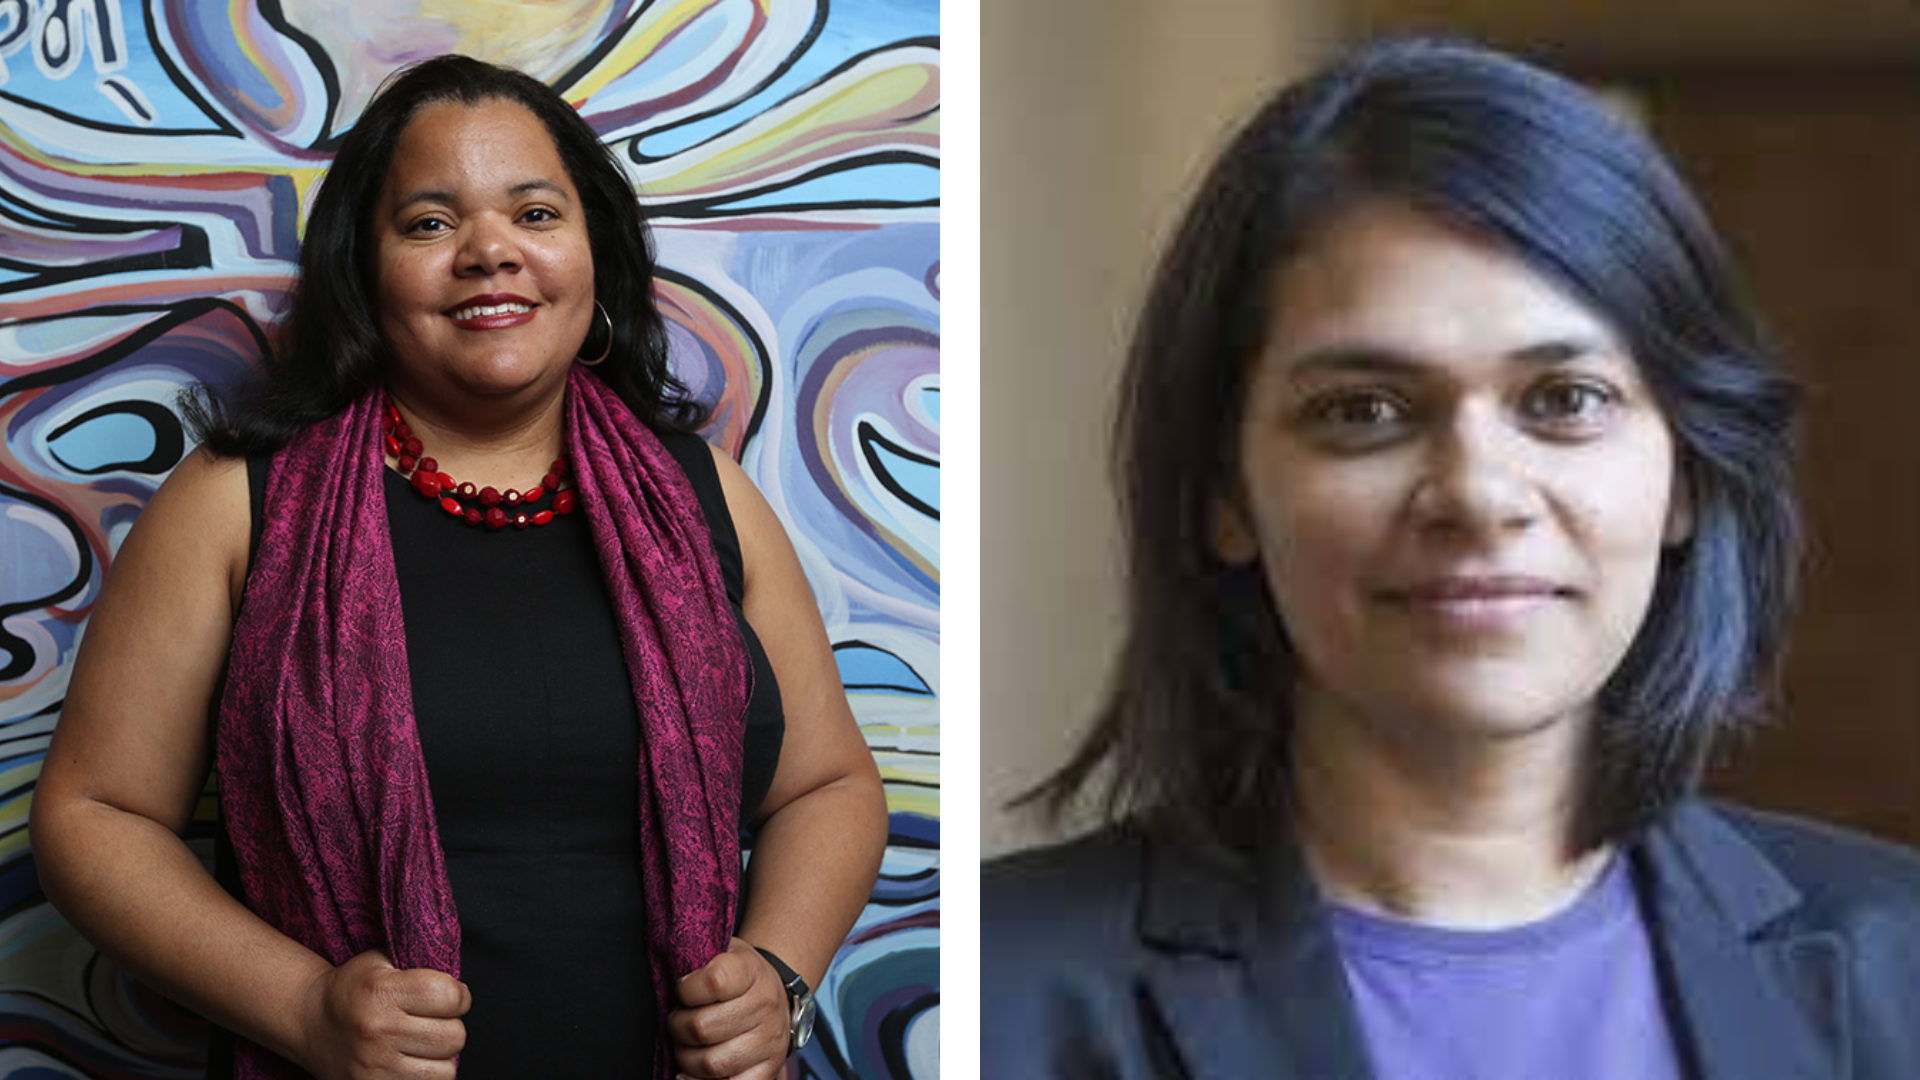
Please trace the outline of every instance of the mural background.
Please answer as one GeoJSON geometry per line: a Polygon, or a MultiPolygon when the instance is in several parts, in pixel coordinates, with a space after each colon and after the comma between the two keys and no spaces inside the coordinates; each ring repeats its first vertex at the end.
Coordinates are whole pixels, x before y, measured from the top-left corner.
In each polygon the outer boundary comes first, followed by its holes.
{"type": "MultiPolygon", "coordinates": [[[[893,830],[879,885],[823,988],[818,1038],[790,1069],[791,1076],[881,1078],[937,1075],[939,458],[938,13],[935,0],[233,0],[0,0],[0,588],[0,1077],[187,1077],[201,1074],[199,1023],[132,980],[70,929],[41,897],[26,833],[32,790],[63,700],[70,663],[113,553],[142,506],[189,447],[173,406],[177,391],[199,379],[223,383],[244,373],[272,329],[293,267],[304,212],[337,142],[387,73],[410,60],[454,50],[521,67],[557,87],[617,151],[654,219],[677,371],[719,405],[706,436],[738,457],[788,525],[817,594],[853,706],[887,782],[893,830]]],[[[209,853],[217,803],[209,791],[192,841],[209,853]]]]}

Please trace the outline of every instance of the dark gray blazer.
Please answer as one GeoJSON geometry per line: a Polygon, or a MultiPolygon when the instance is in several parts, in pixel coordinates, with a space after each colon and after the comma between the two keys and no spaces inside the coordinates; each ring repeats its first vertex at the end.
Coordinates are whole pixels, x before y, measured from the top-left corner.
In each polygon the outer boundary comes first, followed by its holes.
{"type": "MultiPolygon", "coordinates": [[[[1365,1045],[1323,909],[1295,851],[1280,849],[1236,870],[1153,840],[1125,824],[1059,847],[1021,852],[983,868],[982,1077],[989,1078],[1371,1080],[1365,1045]]],[[[1700,1080],[1920,1080],[1920,857],[1899,848],[1803,822],[1689,802],[1674,810],[1629,849],[1682,1049],[1700,1080]]]]}

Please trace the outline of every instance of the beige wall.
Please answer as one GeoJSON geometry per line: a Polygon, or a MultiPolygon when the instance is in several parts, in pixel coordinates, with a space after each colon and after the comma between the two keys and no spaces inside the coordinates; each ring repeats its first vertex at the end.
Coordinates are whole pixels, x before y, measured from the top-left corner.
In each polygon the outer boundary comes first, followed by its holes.
{"type": "Polygon", "coordinates": [[[1330,35],[1312,0],[985,0],[982,21],[982,530],[981,687],[983,850],[988,855],[1050,836],[1030,815],[1005,813],[1004,802],[1060,765],[1099,697],[1118,624],[1113,516],[1104,463],[1112,389],[1129,319],[1154,249],[1207,157],[1267,91],[1300,72],[1330,35]]]}

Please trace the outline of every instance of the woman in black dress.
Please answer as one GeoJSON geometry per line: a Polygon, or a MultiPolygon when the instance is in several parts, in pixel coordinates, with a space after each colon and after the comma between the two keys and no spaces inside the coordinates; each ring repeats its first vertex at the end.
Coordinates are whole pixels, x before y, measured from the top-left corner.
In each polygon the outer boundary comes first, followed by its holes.
{"type": "Polygon", "coordinates": [[[80,930],[142,978],[236,1034],[238,1075],[435,1076],[465,1075],[772,1077],[809,1032],[811,993],[869,894],[886,834],[878,773],[849,711],[810,590],[778,519],[737,466],[690,434],[703,415],[668,371],[663,320],[651,303],[651,240],[620,168],[570,106],[537,80],[460,56],[417,65],[379,96],[347,136],[315,203],[289,317],[259,384],[231,410],[210,399],[195,409],[208,448],[184,461],[151,502],[114,562],[36,796],[32,837],[46,891],[80,930]],[[237,899],[208,876],[181,840],[210,761],[217,761],[237,899]],[[739,882],[739,828],[757,834],[745,882],[739,882]]]}

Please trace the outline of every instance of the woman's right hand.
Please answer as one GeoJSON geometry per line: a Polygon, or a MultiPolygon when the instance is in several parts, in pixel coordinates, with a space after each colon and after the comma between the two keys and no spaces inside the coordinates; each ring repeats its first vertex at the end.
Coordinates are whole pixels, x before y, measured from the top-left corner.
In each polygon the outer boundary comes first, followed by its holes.
{"type": "Polygon", "coordinates": [[[462,1017],[471,1005],[471,993],[464,983],[440,971],[429,969],[398,970],[384,952],[376,949],[360,953],[343,964],[320,973],[308,990],[309,1022],[303,1064],[320,1080],[423,1080],[455,1077],[455,1057],[466,1042],[462,1017]]]}

